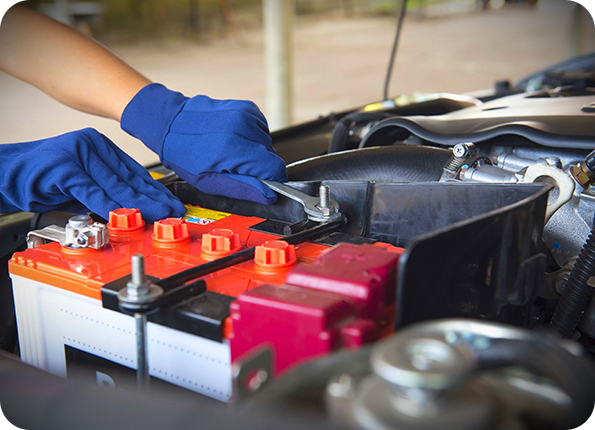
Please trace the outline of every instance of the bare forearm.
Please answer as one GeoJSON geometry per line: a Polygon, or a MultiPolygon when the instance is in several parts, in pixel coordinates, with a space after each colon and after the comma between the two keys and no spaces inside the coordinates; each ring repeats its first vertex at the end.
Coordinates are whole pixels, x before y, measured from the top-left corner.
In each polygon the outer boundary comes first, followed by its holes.
{"type": "Polygon", "coordinates": [[[0,69],[37,87],[55,99],[71,107],[88,113],[119,120],[125,107],[138,91],[151,82],[130,67],[102,45],[55,21],[20,6],[15,6],[7,12],[0,27],[0,69]]]}

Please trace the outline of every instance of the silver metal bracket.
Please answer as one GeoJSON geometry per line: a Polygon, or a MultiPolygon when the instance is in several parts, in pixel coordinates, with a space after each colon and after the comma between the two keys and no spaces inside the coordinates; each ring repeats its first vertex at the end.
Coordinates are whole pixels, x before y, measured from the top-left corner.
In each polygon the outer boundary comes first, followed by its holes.
{"type": "Polygon", "coordinates": [[[253,353],[232,365],[233,391],[233,402],[240,404],[273,380],[273,354],[270,348],[265,346],[253,353]]]}
{"type": "Polygon", "coordinates": [[[35,248],[41,245],[51,242],[57,242],[61,245],[69,248],[78,249],[92,248],[93,249],[103,249],[109,242],[109,232],[106,225],[92,221],[90,217],[86,215],[78,215],[70,219],[66,227],[51,225],[42,229],[32,231],[27,234],[27,244],[28,248],[35,248]]]}
{"type": "Polygon", "coordinates": [[[528,167],[524,176],[523,182],[530,183],[543,181],[544,178],[549,178],[554,181],[558,192],[554,202],[548,202],[546,212],[546,225],[554,213],[564,205],[571,200],[576,187],[575,183],[571,176],[562,170],[551,166],[536,164],[528,167]]]}

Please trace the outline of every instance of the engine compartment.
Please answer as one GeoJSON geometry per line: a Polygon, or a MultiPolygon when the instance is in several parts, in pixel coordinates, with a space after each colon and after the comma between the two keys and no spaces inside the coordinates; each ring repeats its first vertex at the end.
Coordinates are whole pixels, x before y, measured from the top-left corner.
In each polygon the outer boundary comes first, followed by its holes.
{"type": "MultiPolygon", "coordinates": [[[[2,253],[11,274],[2,278],[2,295],[14,295],[15,314],[3,327],[2,349],[13,353],[17,344],[22,362],[72,380],[148,393],[149,380],[156,414],[171,407],[163,398],[171,395],[207,397],[231,404],[231,429],[241,420],[248,428],[258,416],[268,416],[275,428],[289,428],[306,420],[311,428],[418,429],[567,429],[583,424],[595,407],[593,355],[595,351],[595,246],[592,231],[595,208],[595,136],[592,83],[572,81],[568,64],[487,96],[440,94],[415,100],[392,100],[324,118],[272,134],[276,148],[288,163],[290,183],[269,186],[279,193],[277,203],[268,206],[201,193],[159,165],[151,170],[188,208],[186,217],[146,224],[134,207],[112,212],[109,220],[69,214],[18,214],[1,216],[2,253]]],[[[192,412],[199,414],[224,403],[197,403],[192,412]]],[[[97,394],[80,391],[91,400],[97,394]]]]}

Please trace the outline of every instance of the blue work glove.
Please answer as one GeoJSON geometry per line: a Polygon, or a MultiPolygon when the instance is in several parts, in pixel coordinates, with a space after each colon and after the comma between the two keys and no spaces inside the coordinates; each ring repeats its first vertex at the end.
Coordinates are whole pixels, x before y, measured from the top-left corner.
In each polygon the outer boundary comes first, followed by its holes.
{"type": "Polygon", "coordinates": [[[159,156],[164,165],[175,172],[183,179],[205,193],[269,204],[276,202],[276,194],[256,178],[280,181],[287,181],[286,165],[273,149],[266,119],[255,104],[249,101],[229,100],[215,100],[205,96],[197,96],[190,99],[159,84],[150,84],[142,89],[130,102],[124,111],[121,120],[121,128],[138,139],[159,156]]]}
{"type": "Polygon", "coordinates": [[[20,211],[41,212],[60,210],[82,213],[89,210],[107,219],[109,211],[122,207],[138,208],[147,222],[170,217],[179,217],[185,213],[185,207],[163,185],[152,179],[148,172],[106,137],[93,129],[84,129],[51,138],[32,142],[0,145],[0,213],[20,211]]]}

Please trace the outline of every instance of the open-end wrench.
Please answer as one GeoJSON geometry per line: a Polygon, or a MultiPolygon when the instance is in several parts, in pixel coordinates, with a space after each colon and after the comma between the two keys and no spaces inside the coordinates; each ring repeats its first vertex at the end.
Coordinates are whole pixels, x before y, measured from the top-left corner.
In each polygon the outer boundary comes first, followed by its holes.
{"type": "Polygon", "coordinates": [[[328,187],[324,185],[320,186],[321,198],[309,195],[287,185],[283,183],[260,179],[265,184],[272,190],[299,203],[303,206],[305,212],[310,220],[318,222],[326,222],[341,216],[338,203],[334,199],[330,198],[328,187]]]}

